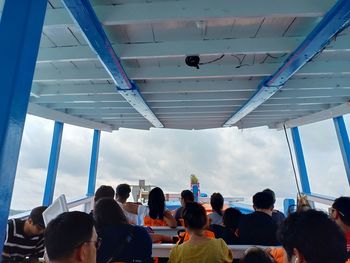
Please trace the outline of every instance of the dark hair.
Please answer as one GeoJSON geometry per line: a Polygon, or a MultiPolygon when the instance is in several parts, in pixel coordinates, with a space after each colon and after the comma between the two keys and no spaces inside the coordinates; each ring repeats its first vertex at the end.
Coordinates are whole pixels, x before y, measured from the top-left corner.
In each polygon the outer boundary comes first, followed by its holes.
{"type": "Polygon", "coordinates": [[[128,198],[131,191],[130,185],[126,184],[121,184],[116,187],[116,198],[120,197],[121,198],[126,200],[128,198]]]}
{"type": "Polygon", "coordinates": [[[278,236],[279,240],[287,252],[289,259],[293,253],[293,249],[297,249],[303,256],[308,263],[321,263],[325,262],[330,263],[343,263],[347,260],[346,247],[346,241],[344,235],[334,221],[333,221],[323,212],[310,209],[307,211],[293,213],[282,223],[278,232],[278,236]]]}
{"type": "Polygon", "coordinates": [[[77,211],[67,212],[61,214],[51,221],[46,228],[44,241],[48,257],[50,261],[61,260],[69,258],[73,253],[76,248],[83,243],[90,240],[92,236],[94,224],[93,219],[91,216],[83,212],[77,211]]]}
{"type": "Polygon", "coordinates": [[[150,191],[148,199],[149,215],[152,219],[156,219],[158,218],[162,220],[164,216],[165,206],[165,199],[164,194],[161,188],[157,187],[155,187],[150,191]]]}
{"type": "Polygon", "coordinates": [[[227,208],[224,213],[223,216],[223,224],[228,228],[234,231],[238,228],[238,226],[242,213],[238,209],[234,208],[227,208]]]}
{"type": "Polygon", "coordinates": [[[181,193],[181,197],[184,201],[184,203],[190,202],[194,202],[194,196],[192,192],[193,191],[187,190],[183,190],[181,193]]]}
{"type": "Polygon", "coordinates": [[[335,200],[332,206],[332,207],[338,211],[339,215],[341,220],[345,225],[350,226],[350,197],[343,197],[345,196],[335,199],[335,200]]]}
{"type": "Polygon", "coordinates": [[[32,220],[33,224],[33,225],[37,225],[43,228],[45,228],[45,225],[42,214],[47,208],[47,206],[38,206],[40,207],[35,207],[35,208],[31,210],[29,217],[32,220]]]}
{"type": "Polygon", "coordinates": [[[104,185],[102,185],[96,190],[94,198],[94,202],[96,202],[101,199],[104,198],[108,198],[113,199],[115,195],[115,193],[114,189],[110,186],[104,185]]]}
{"type": "Polygon", "coordinates": [[[262,192],[268,193],[272,195],[274,202],[275,204],[276,198],[274,191],[270,190],[272,189],[266,188],[268,189],[264,189],[262,192]]]}
{"type": "Polygon", "coordinates": [[[120,224],[127,223],[127,220],[125,215],[122,209],[115,200],[106,198],[102,199],[100,199],[96,204],[93,213],[97,228],[116,225],[120,224]]]}
{"type": "Polygon", "coordinates": [[[224,200],[223,196],[219,193],[213,193],[211,196],[210,200],[210,204],[211,204],[213,210],[221,216],[222,216],[222,209],[224,204],[224,200]]]}
{"type": "Polygon", "coordinates": [[[269,255],[269,254],[262,249],[257,247],[251,247],[240,261],[240,263],[274,263],[273,259],[269,255]]]}
{"type": "Polygon", "coordinates": [[[253,205],[258,209],[269,209],[273,208],[274,203],[274,199],[273,199],[272,195],[266,192],[257,192],[253,197],[253,205]]]}
{"type": "Polygon", "coordinates": [[[202,205],[195,202],[191,202],[193,203],[187,203],[185,208],[184,209],[182,214],[185,224],[185,226],[191,229],[195,229],[198,230],[202,229],[206,226],[207,222],[207,217],[206,212],[203,206],[202,205]]]}

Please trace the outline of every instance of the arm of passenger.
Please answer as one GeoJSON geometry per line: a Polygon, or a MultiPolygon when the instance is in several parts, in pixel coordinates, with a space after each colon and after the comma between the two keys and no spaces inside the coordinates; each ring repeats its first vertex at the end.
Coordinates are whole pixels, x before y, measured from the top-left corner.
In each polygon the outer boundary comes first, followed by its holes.
{"type": "Polygon", "coordinates": [[[173,241],[172,237],[170,236],[158,234],[152,233],[150,233],[151,239],[152,239],[152,243],[172,243],[173,241]]]}
{"type": "Polygon", "coordinates": [[[164,220],[168,226],[173,228],[177,227],[177,223],[175,219],[171,214],[170,211],[165,211],[164,214],[164,220]]]}
{"type": "Polygon", "coordinates": [[[138,209],[139,205],[134,203],[128,202],[127,202],[124,204],[123,205],[124,210],[130,213],[137,214],[138,214],[138,209]]]}

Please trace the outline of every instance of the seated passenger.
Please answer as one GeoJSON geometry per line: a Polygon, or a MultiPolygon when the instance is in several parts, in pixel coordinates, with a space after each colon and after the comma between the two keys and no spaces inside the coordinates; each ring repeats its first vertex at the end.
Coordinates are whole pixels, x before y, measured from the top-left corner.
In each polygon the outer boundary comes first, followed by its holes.
{"type": "Polygon", "coordinates": [[[350,197],[338,197],[334,202],[331,209],[331,214],[330,214],[332,218],[335,222],[341,229],[345,235],[347,242],[347,250],[349,260],[350,258],[350,197]]]}
{"type": "Polygon", "coordinates": [[[113,199],[115,194],[115,193],[114,189],[110,186],[105,185],[101,185],[96,191],[94,197],[94,204],[96,204],[100,199],[105,198],[113,199]]]}
{"type": "Polygon", "coordinates": [[[139,224],[146,226],[163,226],[176,227],[177,225],[176,221],[172,215],[171,212],[165,209],[165,197],[163,191],[158,187],[156,187],[150,191],[148,199],[148,206],[140,205],[132,203],[128,203],[123,206],[127,212],[137,214],[141,223],[139,224]]]}
{"type": "Polygon", "coordinates": [[[221,225],[222,223],[223,211],[222,211],[224,203],[224,199],[222,195],[219,193],[214,193],[211,195],[210,202],[212,209],[213,212],[208,215],[210,224],[214,224],[221,225]]]}
{"type": "Polygon", "coordinates": [[[18,219],[10,219],[8,222],[5,235],[5,240],[2,255],[2,262],[6,263],[9,262],[23,262],[27,260],[35,260],[42,257],[44,253],[44,238],[43,234],[45,229],[45,225],[43,220],[42,213],[46,210],[47,206],[40,206],[33,209],[29,215],[28,219],[24,220],[18,219]]]}
{"type": "Polygon", "coordinates": [[[188,202],[194,202],[194,196],[192,192],[193,191],[187,190],[183,190],[181,193],[181,197],[180,201],[181,203],[181,207],[177,209],[176,208],[175,216],[174,216],[178,226],[182,226],[183,221],[182,214],[183,210],[188,202]]]}
{"type": "Polygon", "coordinates": [[[152,242],[150,236],[144,227],[129,225],[123,211],[113,199],[102,199],[95,205],[94,216],[98,235],[102,240],[100,249],[97,252],[97,262],[100,263],[121,261],[124,262],[150,262],[152,251],[152,242]]]}
{"type": "Polygon", "coordinates": [[[47,257],[50,263],[96,263],[96,251],[100,244],[100,240],[97,236],[94,226],[93,217],[83,212],[75,211],[73,212],[66,212],[59,215],[49,223],[45,232],[45,244],[47,257]]]}
{"type": "Polygon", "coordinates": [[[310,210],[302,212],[297,212],[290,215],[281,225],[278,233],[279,235],[279,239],[286,251],[288,256],[289,262],[308,263],[343,263],[347,260],[346,243],[344,235],[336,224],[323,212],[314,210],[310,210]]]}
{"type": "Polygon", "coordinates": [[[128,221],[128,223],[133,224],[137,224],[137,215],[130,213],[124,210],[124,207],[123,207],[130,195],[131,190],[130,185],[126,184],[121,184],[116,187],[115,197],[118,204],[123,210],[126,217],[128,221]]]}
{"type": "Polygon", "coordinates": [[[276,236],[277,226],[275,222],[272,218],[273,201],[273,197],[269,194],[265,192],[257,192],[253,197],[253,205],[255,212],[242,216],[239,225],[239,239],[241,244],[256,245],[261,245],[272,246],[278,244],[276,236]]]}
{"type": "Polygon", "coordinates": [[[257,247],[252,247],[246,250],[245,253],[245,255],[243,257],[240,261],[240,263],[274,263],[274,260],[271,255],[262,249],[257,247]]]}
{"type": "Polygon", "coordinates": [[[228,248],[225,242],[221,239],[212,239],[204,236],[204,229],[207,224],[207,219],[206,212],[203,206],[197,203],[188,203],[183,212],[183,216],[186,228],[190,235],[190,239],[182,244],[176,246],[171,250],[169,260],[170,263],[188,263],[186,262],[197,263],[227,262],[232,262],[233,258],[232,253],[228,248]]]}
{"type": "Polygon", "coordinates": [[[242,213],[237,209],[233,208],[229,208],[225,210],[223,217],[223,226],[213,224],[209,226],[209,230],[213,231],[215,233],[215,237],[217,238],[221,238],[229,245],[238,244],[238,229],[239,221],[241,217],[242,213]]]}
{"type": "MultiPolygon", "coordinates": [[[[272,218],[276,223],[279,226],[285,219],[285,215],[281,212],[280,211],[273,208],[272,214],[272,218]]],[[[268,188],[262,191],[268,193],[272,195],[274,201],[273,203],[274,205],[276,201],[275,192],[268,188]]]]}

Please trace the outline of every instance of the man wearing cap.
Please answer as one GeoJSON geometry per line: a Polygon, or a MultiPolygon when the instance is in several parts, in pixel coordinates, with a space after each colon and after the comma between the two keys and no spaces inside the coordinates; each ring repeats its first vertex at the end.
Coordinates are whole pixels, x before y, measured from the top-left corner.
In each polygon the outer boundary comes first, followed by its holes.
{"type": "Polygon", "coordinates": [[[347,251],[350,259],[350,197],[338,197],[340,198],[335,199],[330,212],[333,219],[336,223],[341,229],[344,233],[346,237],[347,243],[347,251]]]}
{"type": "Polygon", "coordinates": [[[28,219],[24,220],[18,219],[10,219],[8,222],[5,237],[4,246],[2,254],[2,263],[13,262],[35,262],[39,258],[43,257],[44,251],[44,240],[43,233],[45,229],[45,225],[43,219],[42,214],[47,207],[45,206],[40,206],[33,209],[29,215],[28,219]]]}

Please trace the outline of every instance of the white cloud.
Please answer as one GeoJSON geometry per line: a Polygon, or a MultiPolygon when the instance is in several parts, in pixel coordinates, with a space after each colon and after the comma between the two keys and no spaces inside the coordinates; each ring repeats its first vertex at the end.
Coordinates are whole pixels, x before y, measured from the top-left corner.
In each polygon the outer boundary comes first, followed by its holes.
{"type": "MultiPolygon", "coordinates": [[[[101,140],[97,185],[106,184],[114,186],[123,182],[137,184],[139,179],[146,179],[146,183],[157,185],[170,192],[178,192],[189,187],[190,174],[195,173],[199,178],[202,191],[207,193],[220,192],[227,196],[250,196],[256,192],[268,187],[276,191],[278,197],[295,196],[296,189],[287,146],[283,132],[260,128],[241,131],[234,128],[198,131],[164,130],[153,129],[149,131],[122,129],[113,133],[102,133],[101,140]]],[[[40,204],[45,180],[53,127],[53,122],[28,115],[24,134],[12,205],[14,209],[28,208],[40,204]]],[[[337,196],[341,194],[350,194],[339,150],[330,123],[321,123],[300,128],[312,189],[316,192],[330,194],[337,196]]],[[[92,141],[92,130],[65,125],[55,195],[66,193],[68,199],[81,196],[86,192],[92,141]]]]}

